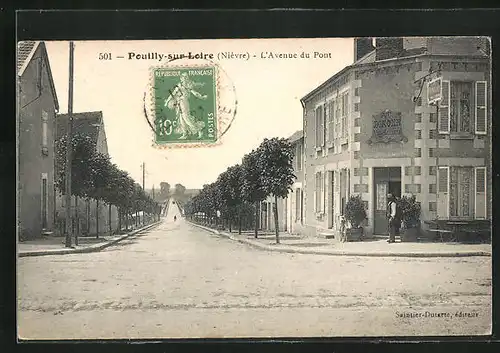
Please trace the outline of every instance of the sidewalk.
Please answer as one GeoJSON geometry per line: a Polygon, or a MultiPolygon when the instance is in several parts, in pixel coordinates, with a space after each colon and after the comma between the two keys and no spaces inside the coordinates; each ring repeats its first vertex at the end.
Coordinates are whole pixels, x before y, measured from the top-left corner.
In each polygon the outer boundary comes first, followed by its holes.
{"type": "Polygon", "coordinates": [[[388,244],[386,239],[368,239],[358,242],[348,242],[342,243],[334,239],[326,239],[322,238],[306,237],[284,233],[280,233],[280,244],[276,244],[275,235],[268,232],[261,234],[259,232],[259,238],[255,239],[253,232],[246,232],[240,235],[236,232],[230,233],[226,231],[220,231],[196,224],[188,221],[192,225],[238,242],[247,244],[256,248],[263,250],[290,253],[347,256],[399,257],[454,257],[477,256],[491,256],[492,249],[490,244],[471,244],[449,243],[425,242],[411,242],[388,244]]]}
{"type": "MultiPolygon", "coordinates": [[[[87,253],[100,251],[125,239],[147,230],[161,223],[161,221],[158,221],[146,226],[121,235],[107,236],[103,236],[98,239],[87,237],[79,237],[79,246],[73,246],[70,248],[66,248],[64,244],[65,238],[63,237],[50,237],[28,241],[18,243],[18,251],[19,257],[53,255],[59,255],[79,253],[87,253]]],[[[72,241],[74,244],[74,239],[72,241]]]]}

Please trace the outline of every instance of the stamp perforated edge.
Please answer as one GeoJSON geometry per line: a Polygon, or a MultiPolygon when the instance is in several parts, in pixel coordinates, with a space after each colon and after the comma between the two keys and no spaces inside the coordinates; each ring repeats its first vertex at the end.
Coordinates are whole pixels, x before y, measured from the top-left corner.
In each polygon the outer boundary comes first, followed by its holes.
{"type": "Polygon", "coordinates": [[[170,66],[171,61],[162,65],[152,66],[149,69],[149,82],[150,102],[148,116],[153,118],[152,123],[155,124],[156,114],[153,108],[155,107],[155,96],[154,92],[155,88],[155,78],[154,74],[156,70],[163,69],[173,70],[177,69],[198,68],[209,68],[214,69],[215,83],[215,103],[217,126],[216,137],[217,135],[216,141],[179,142],[175,142],[162,144],[157,143],[156,140],[155,131],[152,132],[152,147],[163,150],[168,149],[214,147],[221,145],[221,136],[222,132],[221,125],[221,119],[219,99],[220,99],[220,66],[214,62],[203,64],[198,63],[188,64],[179,64],[170,66]]]}

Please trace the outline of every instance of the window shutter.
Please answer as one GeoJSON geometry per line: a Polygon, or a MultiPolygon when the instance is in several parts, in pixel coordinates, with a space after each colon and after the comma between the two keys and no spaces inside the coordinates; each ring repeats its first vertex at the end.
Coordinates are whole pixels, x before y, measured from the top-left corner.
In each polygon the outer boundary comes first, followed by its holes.
{"type": "Polygon", "coordinates": [[[486,127],[487,105],[487,81],[477,81],[475,84],[475,105],[476,109],[475,122],[475,134],[486,134],[486,127]]]}
{"type": "Polygon", "coordinates": [[[318,106],[315,110],[315,147],[319,147],[319,136],[320,132],[319,115],[319,108],[318,106]]]}
{"type": "Polygon", "coordinates": [[[321,127],[320,131],[321,133],[320,138],[321,146],[322,148],[325,144],[325,121],[326,109],[326,105],[322,105],[320,108],[320,115],[321,115],[320,119],[321,127]]]}
{"type": "Polygon", "coordinates": [[[324,120],[323,118],[324,124],[323,143],[325,146],[329,128],[328,124],[329,114],[330,114],[329,105],[326,103],[325,102],[324,109],[324,120]]]}
{"type": "Polygon", "coordinates": [[[475,170],[475,218],[482,219],[486,218],[486,167],[476,167],[475,170]]]}
{"type": "Polygon", "coordinates": [[[318,197],[317,192],[318,194],[318,184],[319,186],[318,179],[318,174],[316,171],[315,176],[315,181],[314,198],[314,208],[315,212],[318,212],[317,205],[317,201],[318,197]]]}
{"type": "Polygon", "coordinates": [[[439,134],[449,134],[450,130],[450,81],[442,80],[442,98],[439,105],[438,129],[439,134]]]}
{"type": "Polygon", "coordinates": [[[327,179],[326,177],[326,173],[323,172],[321,175],[322,175],[321,181],[322,183],[322,202],[321,211],[323,212],[325,211],[326,197],[326,183],[327,179]]]}
{"type": "Polygon", "coordinates": [[[437,213],[438,217],[443,218],[448,218],[449,214],[449,167],[439,167],[438,172],[438,192],[437,209],[437,213]]]}

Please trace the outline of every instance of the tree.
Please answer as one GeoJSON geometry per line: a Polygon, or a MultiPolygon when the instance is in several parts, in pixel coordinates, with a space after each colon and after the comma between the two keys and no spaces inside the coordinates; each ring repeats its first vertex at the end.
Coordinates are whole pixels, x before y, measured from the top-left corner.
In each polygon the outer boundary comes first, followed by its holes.
{"type": "Polygon", "coordinates": [[[92,165],[92,189],[88,196],[96,200],[96,238],[99,238],[99,202],[108,200],[110,195],[109,190],[109,186],[113,183],[112,165],[108,156],[98,152],[97,151],[94,159],[94,163],[92,165]]]}
{"type": "Polygon", "coordinates": [[[241,206],[244,201],[243,198],[241,187],[243,180],[243,168],[239,165],[235,165],[228,168],[225,172],[220,175],[218,187],[221,189],[219,193],[220,194],[221,206],[225,213],[229,223],[229,229],[231,233],[232,222],[234,221],[235,216],[238,216],[239,226],[239,232],[241,235],[241,206]]]}
{"type": "Polygon", "coordinates": [[[170,194],[170,184],[167,182],[161,182],[160,185],[160,198],[159,196],[160,201],[164,201],[167,200],[170,194]]]}
{"type": "MultiPolygon", "coordinates": [[[[79,235],[78,202],[78,197],[87,197],[92,193],[93,187],[94,169],[97,156],[95,147],[90,137],[79,133],[72,134],[71,184],[71,194],[75,196],[75,211],[76,233],[76,243],[79,235]]],[[[55,183],[58,190],[64,195],[66,194],[66,147],[67,135],[64,135],[56,141],[56,174],[55,183]]],[[[70,204],[65,207],[71,207],[70,204]]]]}
{"type": "Polygon", "coordinates": [[[182,184],[176,183],[174,187],[174,195],[184,195],[186,189],[182,184]]]}
{"type": "Polygon", "coordinates": [[[259,237],[258,236],[260,204],[266,197],[266,191],[262,182],[262,163],[259,150],[254,150],[243,157],[242,166],[242,177],[241,192],[243,200],[256,205],[255,206],[255,238],[259,237]]]}
{"type": "Polygon", "coordinates": [[[274,196],[274,216],[275,222],[276,242],[279,243],[279,223],[277,205],[278,198],[286,198],[296,177],[295,176],[292,163],[294,151],[292,146],[287,139],[271,138],[273,139],[265,139],[259,147],[259,154],[261,170],[261,180],[265,194],[274,196]]]}

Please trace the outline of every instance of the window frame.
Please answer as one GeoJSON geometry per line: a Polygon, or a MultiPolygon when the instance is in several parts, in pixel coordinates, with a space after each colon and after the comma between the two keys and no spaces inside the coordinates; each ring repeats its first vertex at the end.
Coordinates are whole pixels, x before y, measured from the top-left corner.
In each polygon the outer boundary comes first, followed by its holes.
{"type": "Polygon", "coordinates": [[[448,179],[448,218],[453,219],[475,219],[476,209],[476,200],[475,167],[469,166],[449,166],[448,179]],[[459,179],[460,171],[462,171],[467,169],[470,174],[469,189],[469,202],[468,206],[469,210],[469,216],[462,216],[460,213],[461,207],[459,203],[460,197],[462,191],[460,188],[462,184],[459,179]],[[452,196],[451,193],[452,179],[453,173],[456,180],[456,195],[452,195],[455,197],[456,210],[456,214],[452,215],[450,200],[452,196]]]}
{"type": "Polygon", "coordinates": [[[469,119],[475,118],[475,114],[471,113],[473,109],[477,113],[476,105],[477,95],[475,88],[475,81],[467,80],[449,80],[449,106],[449,122],[448,122],[450,134],[473,134],[472,128],[476,126],[476,118],[473,124],[470,120],[469,123],[469,131],[461,131],[461,125],[462,118],[461,114],[460,109],[454,109],[454,111],[459,111],[458,116],[454,117],[451,113],[453,109],[452,110],[452,106],[458,105],[460,108],[462,99],[458,98],[452,99],[452,94],[454,86],[459,85],[468,85],[470,89],[469,106],[469,119]],[[453,118],[454,120],[454,126],[456,127],[456,131],[451,131],[452,124],[451,124],[453,118]]]}

